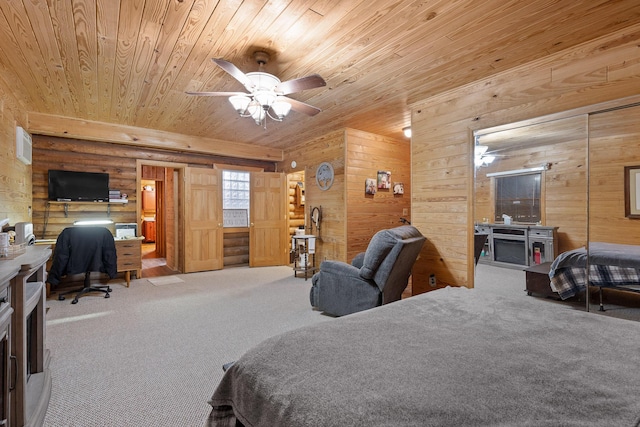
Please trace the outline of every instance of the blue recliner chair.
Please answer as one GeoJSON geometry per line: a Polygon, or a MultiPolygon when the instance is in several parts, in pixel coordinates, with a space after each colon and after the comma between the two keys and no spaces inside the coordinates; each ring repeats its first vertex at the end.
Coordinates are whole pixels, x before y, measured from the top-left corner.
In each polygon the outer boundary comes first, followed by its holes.
{"type": "Polygon", "coordinates": [[[323,261],[318,272],[312,278],[312,287],[310,293],[311,306],[333,316],[341,316],[364,310],[399,300],[408,283],[412,268],[426,239],[416,228],[410,225],[404,225],[398,227],[379,231],[372,238],[365,252],[358,254],[350,264],[338,261],[323,261]]]}

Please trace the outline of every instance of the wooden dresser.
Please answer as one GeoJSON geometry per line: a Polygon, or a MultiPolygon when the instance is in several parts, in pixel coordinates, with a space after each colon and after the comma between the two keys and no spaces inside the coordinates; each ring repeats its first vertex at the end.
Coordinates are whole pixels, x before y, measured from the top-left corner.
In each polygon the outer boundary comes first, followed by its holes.
{"type": "Polygon", "coordinates": [[[131,278],[131,274],[132,270],[136,274],[136,278],[142,278],[141,246],[141,239],[119,239],[115,241],[116,245],[117,261],[117,271],[125,273],[126,286],[129,287],[131,278]]]}
{"type": "Polygon", "coordinates": [[[1,362],[0,375],[0,425],[14,427],[43,425],[51,394],[52,380],[49,367],[50,361],[50,353],[46,346],[46,329],[45,266],[52,253],[51,247],[43,246],[27,246],[25,253],[11,259],[0,260],[0,358],[1,362]]]}

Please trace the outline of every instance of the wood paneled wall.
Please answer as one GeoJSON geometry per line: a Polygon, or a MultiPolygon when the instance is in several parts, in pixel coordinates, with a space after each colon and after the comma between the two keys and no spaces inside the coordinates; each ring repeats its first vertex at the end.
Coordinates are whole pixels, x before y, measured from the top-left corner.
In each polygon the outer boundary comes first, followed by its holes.
{"type": "Polygon", "coordinates": [[[322,221],[316,259],[317,265],[323,260],[337,260],[348,262],[359,252],[365,250],[370,239],[376,231],[400,225],[399,219],[403,216],[410,220],[410,209],[411,192],[409,160],[410,154],[410,145],[408,141],[398,140],[347,128],[313,140],[284,152],[285,161],[278,164],[278,169],[287,172],[292,172],[291,161],[295,161],[298,168],[302,167],[305,171],[305,211],[308,218],[311,207],[322,206],[322,221]],[[380,190],[373,196],[365,196],[365,178],[375,178],[379,170],[391,171],[392,182],[400,182],[404,184],[405,193],[402,197],[393,195],[393,190],[380,190]],[[316,169],[321,162],[330,162],[335,171],[334,183],[328,191],[321,191],[315,183],[316,169]]]}
{"type": "Polygon", "coordinates": [[[121,145],[112,143],[67,139],[36,135],[33,139],[34,144],[33,155],[33,215],[34,231],[37,238],[56,238],[60,231],[78,219],[106,217],[107,209],[104,203],[80,204],[69,204],[69,215],[65,217],[63,204],[47,204],[48,190],[47,182],[49,169],[75,170],[80,171],[110,173],[110,187],[129,195],[129,203],[124,205],[111,205],[111,219],[115,222],[137,223],[136,212],[136,160],[141,159],[149,161],[165,162],[212,166],[214,163],[265,168],[264,171],[274,171],[274,163],[206,155],[174,152],[121,145]]]}
{"type": "MultiPolygon", "coordinates": [[[[493,196],[494,180],[486,175],[490,173],[509,171],[538,167],[544,164],[549,164],[549,169],[542,172],[542,225],[558,227],[558,251],[562,252],[584,246],[587,240],[587,115],[583,114],[578,116],[554,121],[550,124],[545,124],[545,131],[549,132],[549,127],[557,124],[559,127],[573,129],[570,137],[559,135],[555,142],[545,145],[534,145],[504,150],[489,166],[476,168],[475,189],[475,222],[480,223],[485,218],[494,223],[494,201],[493,196]],[[572,122],[568,126],[562,122],[572,122]]],[[[536,134],[542,132],[537,124],[524,127],[533,142],[536,134]]],[[[523,127],[517,128],[522,132],[523,127]]]]}
{"type": "Polygon", "coordinates": [[[413,178],[412,221],[428,238],[421,260],[414,269],[413,294],[435,289],[428,285],[429,274],[435,274],[440,288],[448,284],[473,287],[472,235],[473,231],[473,131],[490,127],[548,115],[639,94],[640,90],[640,26],[636,25],[627,29],[494,76],[427,99],[412,101],[412,174],[413,178]]]}
{"type": "Polygon", "coordinates": [[[615,110],[599,114],[590,115],[589,122],[589,242],[605,242],[640,245],[640,219],[632,219],[625,217],[624,166],[640,166],[640,105],[630,108],[615,110]]]}
{"type": "Polygon", "coordinates": [[[27,117],[19,103],[0,79],[0,219],[9,218],[11,226],[18,222],[27,222],[31,220],[30,214],[32,185],[31,172],[31,166],[18,161],[16,157],[16,126],[21,126],[26,129],[27,117]]]}
{"type": "Polygon", "coordinates": [[[290,150],[285,150],[283,162],[277,163],[278,170],[290,173],[304,169],[305,178],[305,211],[307,219],[312,207],[322,207],[322,212],[321,230],[318,234],[314,227],[313,234],[319,236],[316,246],[316,262],[318,266],[323,259],[346,261],[346,242],[345,179],[345,130],[339,130],[299,145],[290,150]],[[316,168],[323,162],[328,162],[332,164],[335,173],[333,185],[326,191],[320,190],[316,184],[316,168]],[[291,161],[296,161],[296,170],[291,167],[291,161]]]}
{"type": "Polygon", "coordinates": [[[404,217],[410,221],[411,180],[410,159],[410,140],[397,140],[347,128],[346,161],[346,181],[347,259],[350,263],[354,256],[366,249],[370,240],[377,231],[402,225],[399,218],[404,217]],[[391,171],[391,184],[399,182],[404,184],[404,195],[394,195],[393,189],[378,189],[375,195],[365,195],[365,179],[370,178],[377,179],[377,171],[391,171]]]}

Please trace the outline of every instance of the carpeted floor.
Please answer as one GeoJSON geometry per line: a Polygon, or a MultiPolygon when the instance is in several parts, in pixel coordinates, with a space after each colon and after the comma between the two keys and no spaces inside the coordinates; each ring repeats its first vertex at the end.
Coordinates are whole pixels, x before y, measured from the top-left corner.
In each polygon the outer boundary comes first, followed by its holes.
{"type": "MultiPolygon", "coordinates": [[[[525,274],[524,270],[498,267],[485,264],[478,264],[476,271],[476,289],[502,295],[508,295],[520,298],[532,298],[548,304],[562,304],[577,310],[586,311],[586,302],[583,295],[572,301],[561,301],[533,296],[527,296],[525,289],[525,274]]],[[[592,288],[589,311],[595,314],[636,321],[640,321],[640,294],[621,291],[605,290],[604,312],[599,311],[599,298],[596,290],[592,288]]]]}
{"type": "MultiPolygon", "coordinates": [[[[111,298],[85,296],[76,305],[57,300],[54,294],[48,301],[46,343],[51,352],[52,394],[45,421],[47,427],[169,426],[202,426],[210,409],[207,403],[223,374],[222,365],[239,357],[247,350],[270,336],[302,326],[333,319],[311,309],[308,296],[311,282],[294,276],[291,267],[241,268],[171,276],[172,283],[154,285],[144,278],[132,281],[130,289],[113,280],[111,298]]],[[[584,304],[576,305],[528,296],[524,290],[525,276],[523,271],[479,264],[476,274],[476,287],[479,291],[532,299],[542,304],[567,304],[568,308],[584,310],[584,304]]],[[[640,319],[640,308],[609,306],[605,314],[619,317],[640,319]]]]}
{"type": "Polygon", "coordinates": [[[265,268],[240,268],[176,276],[184,282],[154,286],[146,279],[133,280],[129,289],[113,281],[111,297],[93,296],[82,297],[78,304],[56,300],[55,295],[48,300],[46,343],[51,352],[52,394],[44,426],[56,427],[125,426],[202,426],[210,408],[207,402],[223,374],[222,364],[236,359],[249,348],[272,335],[305,325],[332,319],[310,308],[308,295],[311,283],[294,277],[290,267],[269,267],[265,268]]]}

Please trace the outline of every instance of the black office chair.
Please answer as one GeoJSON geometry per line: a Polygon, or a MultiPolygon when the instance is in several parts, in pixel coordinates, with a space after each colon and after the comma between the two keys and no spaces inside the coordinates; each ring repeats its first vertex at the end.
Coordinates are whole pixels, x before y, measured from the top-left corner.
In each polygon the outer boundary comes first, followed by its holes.
{"type": "Polygon", "coordinates": [[[51,285],[58,285],[64,276],[83,273],[85,274],[83,287],[59,293],[58,300],[64,300],[66,294],[77,293],[71,303],[76,305],[79,297],[90,292],[101,292],[105,294],[104,298],[109,298],[112,290],[108,285],[92,286],[90,282],[91,272],[97,272],[106,273],[111,280],[117,276],[117,259],[115,243],[113,236],[107,228],[90,226],[66,227],[57,238],[52,264],[47,280],[51,285]]]}

